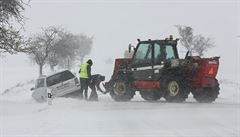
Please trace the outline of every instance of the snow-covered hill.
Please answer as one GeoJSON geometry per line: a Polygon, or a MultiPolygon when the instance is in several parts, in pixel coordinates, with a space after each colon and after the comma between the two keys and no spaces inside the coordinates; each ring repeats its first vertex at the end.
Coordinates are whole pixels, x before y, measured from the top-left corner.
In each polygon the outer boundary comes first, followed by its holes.
{"type": "Polygon", "coordinates": [[[151,137],[152,136],[173,137],[186,136],[231,137],[236,137],[240,136],[240,84],[229,80],[220,80],[221,88],[221,94],[215,103],[209,104],[202,104],[198,103],[190,96],[186,103],[166,103],[163,99],[157,102],[147,102],[142,100],[138,93],[131,102],[114,102],[109,95],[99,95],[99,102],[90,102],[76,99],[66,98],[58,98],[53,101],[53,105],[49,106],[45,103],[36,103],[31,97],[31,93],[30,89],[35,84],[32,80],[15,86],[4,91],[0,96],[0,137],[24,136],[51,137],[87,136],[91,137],[98,136],[120,137],[121,136],[134,136],[138,137],[143,136],[151,137]]]}
{"type": "Polygon", "coordinates": [[[30,90],[33,86],[34,88],[34,80],[30,80],[30,81],[19,83],[14,86],[7,89],[1,93],[3,99],[4,98],[8,98],[8,100],[17,101],[22,101],[31,100],[31,97],[32,91],[30,90]]]}

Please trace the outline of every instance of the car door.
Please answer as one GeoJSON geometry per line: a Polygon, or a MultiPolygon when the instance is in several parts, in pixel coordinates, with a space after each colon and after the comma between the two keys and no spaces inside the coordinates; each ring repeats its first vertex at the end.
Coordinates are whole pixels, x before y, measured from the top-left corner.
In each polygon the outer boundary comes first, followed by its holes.
{"type": "Polygon", "coordinates": [[[55,74],[55,75],[49,77],[47,81],[48,82],[48,86],[52,89],[52,94],[55,96],[62,96],[70,92],[71,92],[71,88],[75,87],[74,86],[74,78],[75,78],[73,74],[71,72],[67,71],[63,71],[63,72],[55,74]]]}
{"type": "Polygon", "coordinates": [[[57,73],[57,74],[52,75],[48,77],[47,78],[46,82],[47,80],[47,87],[51,89],[52,91],[53,96],[59,96],[60,91],[61,93],[62,88],[61,73],[57,73]]]}
{"type": "Polygon", "coordinates": [[[131,69],[132,67],[132,71],[133,77],[135,80],[152,80],[153,76],[153,49],[153,44],[151,43],[140,43],[137,48],[133,58],[131,69]]]}
{"type": "Polygon", "coordinates": [[[75,87],[75,83],[74,79],[75,77],[71,72],[67,71],[66,71],[62,73],[61,80],[62,81],[61,90],[59,94],[61,96],[66,94],[72,92],[75,87]]]}

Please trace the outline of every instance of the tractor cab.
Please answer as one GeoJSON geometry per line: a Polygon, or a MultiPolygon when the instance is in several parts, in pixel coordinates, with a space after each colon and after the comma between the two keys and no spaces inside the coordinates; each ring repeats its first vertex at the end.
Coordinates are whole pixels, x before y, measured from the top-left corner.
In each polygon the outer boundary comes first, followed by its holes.
{"type": "Polygon", "coordinates": [[[177,43],[178,39],[174,40],[170,35],[170,38],[166,38],[165,40],[157,40],[139,41],[139,42],[137,46],[134,50],[135,50],[134,53],[132,60],[132,65],[135,66],[139,66],[160,65],[166,60],[171,59],[175,59],[179,58],[177,50],[177,43]]]}
{"type": "Polygon", "coordinates": [[[165,40],[157,40],[139,41],[136,48],[134,48],[134,53],[132,58],[130,67],[133,74],[134,79],[139,80],[137,79],[146,80],[154,80],[159,79],[159,75],[153,75],[160,72],[159,71],[166,63],[171,61],[173,59],[177,59],[179,58],[177,50],[177,43],[178,39],[174,40],[173,39],[171,35],[170,38],[166,38],[165,40]]]}

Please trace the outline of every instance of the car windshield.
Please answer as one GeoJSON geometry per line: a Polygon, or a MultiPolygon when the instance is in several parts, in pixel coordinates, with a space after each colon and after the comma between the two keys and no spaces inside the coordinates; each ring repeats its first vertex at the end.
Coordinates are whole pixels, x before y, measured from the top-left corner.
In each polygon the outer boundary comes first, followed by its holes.
{"type": "Polygon", "coordinates": [[[36,87],[34,88],[39,88],[44,87],[44,79],[43,78],[41,79],[37,79],[36,83],[36,87]]]}
{"type": "Polygon", "coordinates": [[[47,87],[60,83],[66,81],[75,77],[71,72],[67,71],[63,71],[63,72],[58,73],[47,78],[47,87]]]}

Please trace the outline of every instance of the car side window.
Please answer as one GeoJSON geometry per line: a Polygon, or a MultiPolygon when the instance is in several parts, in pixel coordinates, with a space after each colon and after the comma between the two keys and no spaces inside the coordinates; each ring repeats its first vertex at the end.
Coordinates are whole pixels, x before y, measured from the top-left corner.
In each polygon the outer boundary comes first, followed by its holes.
{"type": "Polygon", "coordinates": [[[61,77],[61,81],[66,81],[75,77],[71,72],[67,71],[63,72],[61,77]]]}
{"type": "Polygon", "coordinates": [[[62,82],[66,81],[75,77],[71,72],[67,71],[62,71],[64,72],[58,73],[47,78],[47,85],[48,87],[62,82]]]}
{"type": "Polygon", "coordinates": [[[56,74],[47,78],[47,87],[49,87],[56,84],[61,82],[61,78],[60,80],[61,75],[59,74],[60,73],[56,74]]]}

